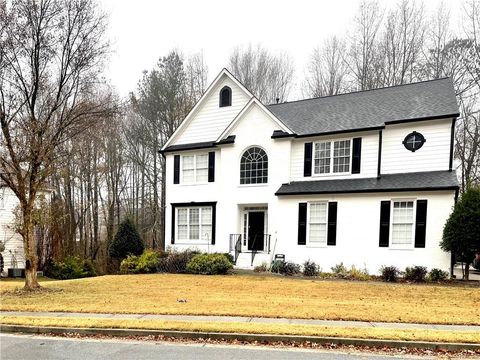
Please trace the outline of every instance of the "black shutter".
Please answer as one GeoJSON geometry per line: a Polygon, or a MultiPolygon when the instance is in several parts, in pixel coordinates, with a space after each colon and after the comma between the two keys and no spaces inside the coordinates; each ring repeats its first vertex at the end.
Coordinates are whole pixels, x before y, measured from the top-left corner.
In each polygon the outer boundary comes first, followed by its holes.
{"type": "Polygon", "coordinates": [[[179,184],[180,180],[180,155],[175,155],[174,158],[174,184],[179,184]]]}
{"type": "Polygon", "coordinates": [[[426,229],[427,209],[427,200],[417,200],[416,218],[415,233],[415,248],[425,248],[426,229]]]}
{"type": "Polygon", "coordinates": [[[389,238],[390,216],[390,210],[391,202],[389,201],[381,201],[380,218],[380,229],[379,246],[382,247],[388,247],[389,245],[389,238]]]}
{"type": "Polygon", "coordinates": [[[209,152],[208,155],[208,182],[214,182],[215,180],[215,152],[209,152]]]}
{"type": "Polygon", "coordinates": [[[327,245],[336,245],[336,239],[337,217],[337,202],[329,202],[328,205],[328,220],[327,241],[327,245]]]}
{"type": "Polygon", "coordinates": [[[314,145],[310,142],[311,143],[305,143],[304,148],[304,177],[308,177],[311,176],[312,168],[312,145],[314,145]]]}
{"type": "Polygon", "coordinates": [[[176,210],[175,206],[172,205],[171,222],[171,227],[172,225],[171,232],[171,244],[174,244],[175,242],[175,222],[176,210]]]}
{"type": "Polygon", "coordinates": [[[215,245],[216,233],[216,204],[213,204],[212,207],[212,233],[211,244],[214,245],[215,245]]]}
{"type": "Polygon", "coordinates": [[[299,208],[298,229],[298,245],[306,245],[306,235],[307,213],[307,203],[299,203],[299,208]]]}
{"type": "Polygon", "coordinates": [[[361,161],[361,152],[362,138],[360,137],[358,138],[353,138],[353,143],[352,148],[353,146],[352,153],[352,174],[358,174],[360,173],[361,161]]]}

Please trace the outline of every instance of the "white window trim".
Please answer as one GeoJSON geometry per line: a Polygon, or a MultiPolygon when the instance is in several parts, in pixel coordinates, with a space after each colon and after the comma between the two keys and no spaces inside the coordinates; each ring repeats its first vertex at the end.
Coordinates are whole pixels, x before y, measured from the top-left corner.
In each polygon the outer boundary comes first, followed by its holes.
{"type": "Polygon", "coordinates": [[[312,167],[311,172],[313,177],[324,177],[351,174],[352,166],[353,144],[353,138],[337,138],[339,139],[323,140],[314,141],[312,145],[312,167]],[[334,143],[338,141],[349,141],[350,143],[349,169],[349,171],[345,172],[333,172],[334,164],[334,143]],[[326,173],[315,173],[315,144],[323,143],[326,142],[330,142],[330,172],[326,173]]]}
{"type": "Polygon", "coordinates": [[[266,149],[261,146],[257,145],[253,145],[248,147],[241,152],[239,160],[240,168],[241,169],[241,163],[245,152],[252,148],[259,148],[264,151],[267,157],[267,182],[263,183],[258,183],[242,184],[241,181],[241,170],[238,179],[238,186],[239,188],[244,187],[254,187],[269,186],[269,178],[270,174],[268,171],[268,169],[270,162],[266,149]]]}
{"type": "Polygon", "coordinates": [[[175,244],[180,244],[201,245],[210,244],[212,240],[211,237],[207,240],[202,233],[202,220],[201,222],[202,214],[202,208],[210,208],[212,212],[212,218],[210,226],[211,226],[211,236],[213,236],[214,229],[213,226],[213,206],[209,205],[205,206],[183,206],[175,208],[175,240],[176,238],[175,244]],[[189,210],[191,209],[199,209],[199,239],[190,239],[190,217],[189,210]],[[187,209],[187,231],[188,239],[180,239],[178,233],[179,222],[178,219],[178,211],[182,209],[187,209]]]}
{"type": "Polygon", "coordinates": [[[268,233],[268,207],[262,206],[257,207],[246,207],[242,210],[241,215],[241,221],[240,225],[242,236],[242,252],[251,252],[251,250],[248,250],[248,242],[249,218],[249,212],[264,212],[264,234],[267,235],[268,233]]]}
{"type": "Polygon", "coordinates": [[[328,246],[328,219],[329,211],[328,200],[316,200],[318,201],[313,201],[307,202],[308,206],[307,207],[307,212],[306,233],[307,242],[306,240],[306,246],[310,248],[327,248],[328,246]],[[325,243],[311,243],[310,240],[310,208],[311,204],[317,204],[320,203],[325,203],[326,205],[326,217],[325,238],[325,243]]]}
{"type": "Polygon", "coordinates": [[[181,162],[180,167],[181,179],[180,184],[183,185],[203,185],[208,184],[208,153],[189,153],[191,154],[187,154],[181,155],[181,162]],[[196,181],[197,175],[197,156],[201,156],[206,154],[207,158],[207,180],[205,181],[196,181]],[[184,157],[188,157],[189,156],[193,156],[194,159],[193,164],[193,181],[187,182],[184,180],[183,171],[184,157]]]}
{"type": "Polygon", "coordinates": [[[416,222],[416,218],[417,198],[392,198],[391,201],[390,221],[389,238],[389,250],[415,250],[415,238],[416,222]],[[393,244],[393,221],[394,203],[396,202],[413,202],[412,227],[412,239],[411,244],[393,244]]]}

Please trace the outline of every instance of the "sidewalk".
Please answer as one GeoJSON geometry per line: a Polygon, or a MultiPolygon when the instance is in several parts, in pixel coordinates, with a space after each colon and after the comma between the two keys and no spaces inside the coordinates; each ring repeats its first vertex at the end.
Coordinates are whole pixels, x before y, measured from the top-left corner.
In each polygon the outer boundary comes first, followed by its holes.
{"type": "Polygon", "coordinates": [[[403,329],[443,330],[450,331],[480,331],[480,325],[450,325],[428,324],[400,323],[376,322],[350,321],[323,320],[303,319],[272,318],[258,317],[220,316],[173,315],[133,314],[88,313],[52,312],[32,312],[0,311],[0,316],[31,317],[46,317],[69,318],[98,318],[126,320],[124,319],[153,320],[184,321],[225,322],[248,323],[280,324],[301,325],[333,326],[340,327],[363,328],[403,329]]]}

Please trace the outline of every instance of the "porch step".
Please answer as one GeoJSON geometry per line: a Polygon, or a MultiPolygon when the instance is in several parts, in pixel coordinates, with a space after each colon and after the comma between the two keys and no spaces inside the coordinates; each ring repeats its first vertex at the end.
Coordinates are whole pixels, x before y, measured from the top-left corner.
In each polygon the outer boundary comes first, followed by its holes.
{"type": "Polygon", "coordinates": [[[253,254],[244,252],[245,253],[240,253],[237,259],[237,261],[234,267],[238,269],[247,269],[252,270],[254,267],[259,265],[266,261],[267,265],[269,265],[270,261],[270,254],[266,253],[257,253],[255,256],[253,265],[252,267],[251,260],[252,255],[253,254]]]}

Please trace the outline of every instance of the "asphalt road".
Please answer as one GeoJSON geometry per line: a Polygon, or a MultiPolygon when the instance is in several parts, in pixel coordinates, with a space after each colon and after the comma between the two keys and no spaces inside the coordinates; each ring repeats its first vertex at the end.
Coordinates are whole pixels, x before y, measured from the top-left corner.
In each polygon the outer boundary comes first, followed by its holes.
{"type": "Polygon", "coordinates": [[[266,359],[297,360],[324,359],[332,360],[363,359],[386,360],[412,358],[410,359],[420,359],[417,357],[408,357],[404,355],[400,357],[366,354],[352,354],[329,351],[289,349],[276,349],[265,347],[193,344],[183,344],[163,342],[149,342],[118,340],[75,339],[26,335],[0,334],[0,360],[12,360],[31,359],[38,360],[55,359],[89,360],[98,359],[121,360],[159,359],[166,360],[172,359],[179,360],[187,359],[204,360],[221,360],[232,359],[249,360],[266,359]]]}

